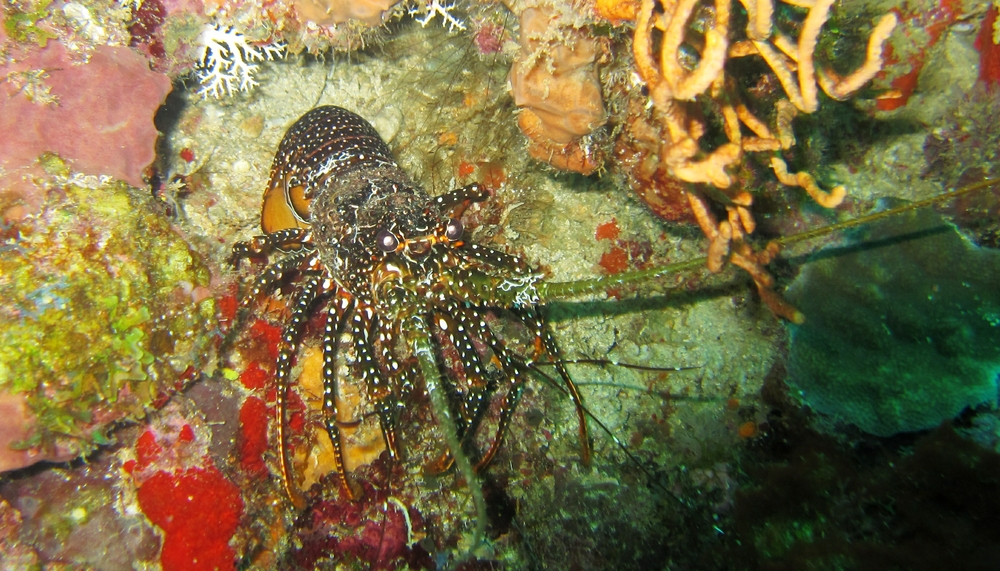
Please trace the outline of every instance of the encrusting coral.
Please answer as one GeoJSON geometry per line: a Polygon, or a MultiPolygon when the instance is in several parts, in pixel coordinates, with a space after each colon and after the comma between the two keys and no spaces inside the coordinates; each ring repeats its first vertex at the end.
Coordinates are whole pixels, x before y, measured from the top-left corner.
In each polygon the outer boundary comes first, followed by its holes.
{"type": "Polygon", "coordinates": [[[518,121],[521,130],[529,139],[529,154],[560,169],[589,174],[597,169],[603,160],[581,139],[606,122],[607,115],[604,109],[600,83],[595,66],[599,48],[597,41],[580,31],[559,23],[559,17],[553,9],[546,7],[531,7],[520,14],[520,49],[512,66],[509,78],[515,102],[521,109],[518,121]]]}
{"type": "Polygon", "coordinates": [[[791,173],[778,151],[790,149],[796,142],[790,126],[797,112],[812,113],[818,108],[818,87],[834,99],[843,100],[857,92],[883,67],[882,47],[898,21],[892,12],[880,18],[869,38],[865,61],[857,70],[843,77],[813,61],[822,25],[828,20],[833,0],[819,0],[810,4],[797,40],[784,35],[774,24],[774,0],[741,0],[748,15],[745,38],[733,41],[732,0],[715,0],[711,8],[698,0],[644,0],[638,10],[633,41],[636,70],[648,88],[653,110],[650,120],[638,115],[626,125],[626,132],[645,142],[659,141],[656,169],[684,182],[706,184],[720,191],[728,218],[718,222],[704,193],[692,188],[684,189],[697,223],[710,241],[708,269],[719,272],[727,258],[750,273],[764,302],[778,315],[799,322],[803,316],[771,291],[772,279],[763,267],[775,255],[774,247],[757,253],[743,239],[756,228],[750,209],[752,194],[734,188],[730,169],[741,161],[745,152],[775,152],[769,163],[782,184],[800,186],[821,205],[830,209],[840,204],[847,192],[841,185],[825,192],[807,172],[791,173]],[[741,100],[734,77],[727,73],[726,63],[733,58],[760,56],[778,79],[786,95],[775,104],[773,126],[758,118],[741,100]],[[708,128],[700,104],[707,103],[721,118],[727,141],[709,150],[701,141],[708,128]],[[686,49],[697,45],[697,62],[692,64],[686,49]]]}

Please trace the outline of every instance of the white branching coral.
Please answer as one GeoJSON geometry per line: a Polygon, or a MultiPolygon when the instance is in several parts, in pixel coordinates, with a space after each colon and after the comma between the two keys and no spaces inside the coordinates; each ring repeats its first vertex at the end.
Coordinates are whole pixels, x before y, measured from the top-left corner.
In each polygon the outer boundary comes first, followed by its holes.
{"type": "Polygon", "coordinates": [[[200,96],[219,98],[223,95],[231,95],[236,91],[247,91],[260,84],[253,78],[258,66],[250,62],[257,61],[271,60],[283,55],[285,45],[279,42],[257,46],[248,43],[243,34],[237,32],[231,27],[224,27],[216,25],[205,25],[199,39],[200,49],[197,76],[201,86],[198,92],[200,96]]]}
{"type": "Polygon", "coordinates": [[[408,8],[408,14],[412,15],[416,21],[420,23],[423,28],[436,16],[440,15],[444,24],[448,25],[449,31],[460,30],[465,30],[466,27],[463,22],[451,13],[455,7],[455,3],[443,3],[439,0],[432,0],[425,2],[418,2],[408,8]]]}

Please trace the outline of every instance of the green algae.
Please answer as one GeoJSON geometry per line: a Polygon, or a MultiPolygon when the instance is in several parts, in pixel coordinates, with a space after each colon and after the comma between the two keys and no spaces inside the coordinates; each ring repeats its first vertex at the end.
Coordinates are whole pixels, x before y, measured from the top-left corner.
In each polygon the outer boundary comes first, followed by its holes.
{"type": "Polygon", "coordinates": [[[202,25],[196,17],[189,14],[182,14],[175,17],[171,17],[164,22],[162,27],[163,31],[163,43],[166,54],[170,58],[174,58],[183,47],[195,43],[202,30],[202,25]]]}
{"type": "Polygon", "coordinates": [[[48,9],[53,0],[42,0],[36,1],[27,0],[20,2],[6,3],[3,25],[5,30],[8,35],[18,41],[23,42],[32,41],[40,47],[45,47],[49,39],[53,39],[57,37],[56,33],[38,25],[39,21],[43,20],[51,15],[48,9]]]}
{"type": "MultiPolygon", "coordinates": [[[[165,221],[158,217],[147,201],[134,196],[125,183],[118,182],[84,186],[68,183],[50,191],[46,208],[37,218],[9,227],[0,266],[0,295],[5,301],[0,332],[0,391],[24,395],[38,422],[32,437],[18,445],[24,448],[52,449],[55,445],[75,453],[86,453],[109,440],[104,431],[111,422],[141,416],[154,400],[177,384],[179,374],[205,354],[214,327],[215,303],[211,298],[193,302],[190,291],[209,282],[209,271],[165,221]]],[[[49,172],[60,170],[58,159],[49,172]]]]}

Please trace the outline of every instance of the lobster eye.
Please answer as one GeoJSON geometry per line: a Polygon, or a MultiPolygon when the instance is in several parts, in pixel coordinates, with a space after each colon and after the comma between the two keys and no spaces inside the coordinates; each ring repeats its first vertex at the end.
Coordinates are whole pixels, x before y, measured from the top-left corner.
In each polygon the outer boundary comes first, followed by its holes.
{"type": "Polygon", "coordinates": [[[376,244],[379,250],[386,253],[390,253],[396,251],[399,246],[399,240],[393,233],[383,230],[379,232],[376,238],[376,244]]]}
{"type": "Polygon", "coordinates": [[[448,221],[445,231],[445,237],[451,241],[457,241],[462,237],[464,228],[460,220],[453,218],[448,221]]]}

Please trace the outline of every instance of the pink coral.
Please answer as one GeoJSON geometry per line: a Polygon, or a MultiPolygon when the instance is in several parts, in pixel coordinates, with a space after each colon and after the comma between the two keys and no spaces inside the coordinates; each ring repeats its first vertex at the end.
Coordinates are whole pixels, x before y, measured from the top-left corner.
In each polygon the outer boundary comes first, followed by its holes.
{"type": "Polygon", "coordinates": [[[109,175],[123,180],[134,186],[143,186],[143,171],[154,160],[157,132],[152,118],[172,87],[167,76],[150,71],[147,61],[132,49],[121,47],[98,46],[85,64],[75,64],[62,43],[50,42],[48,46],[0,69],[0,75],[9,79],[0,86],[0,130],[4,135],[0,140],[0,193],[16,193],[34,210],[41,200],[33,186],[25,181],[39,155],[45,152],[53,152],[71,161],[74,169],[90,175],[109,175]],[[22,81],[10,81],[13,76],[22,81]]]}

